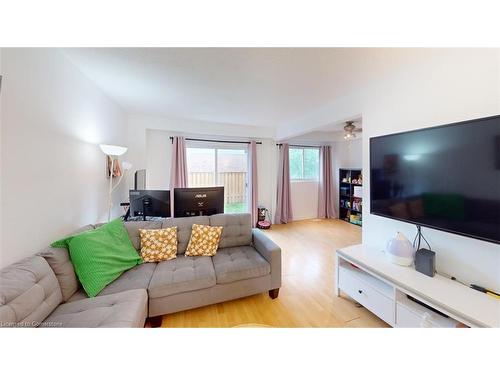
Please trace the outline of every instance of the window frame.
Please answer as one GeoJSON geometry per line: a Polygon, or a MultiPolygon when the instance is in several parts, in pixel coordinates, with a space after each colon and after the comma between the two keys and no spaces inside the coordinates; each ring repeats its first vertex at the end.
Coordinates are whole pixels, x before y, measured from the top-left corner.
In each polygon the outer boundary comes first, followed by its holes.
{"type": "MultiPolygon", "coordinates": [[[[213,149],[214,151],[214,160],[215,164],[214,169],[214,175],[215,187],[220,187],[218,179],[219,175],[218,170],[218,150],[223,149],[236,150],[240,150],[245,151],[246,156],[247,160],[247,169],[245,179],[245,188],[246,202],[247,212],[251,212],[251,205],[250,201],[252,192],[249,183],[251,161],[250,158],[250,150],[248,144],[235,143],[217,142],[195,141],[186,141],[186,152],[188,148],[213,149]]],[[[187,171],[189,175],[189,167],[187,164],[187,171]]]]}
{"type": "MultiPolygon", "coordinates": [[[[291,173],[289,170],[290,174],[290,181],[293,182],[318,182],[319,180],[320,165],[319,158],[320,146],[289,146],[289,154],[291,149],[298,149],[302,151],[302,156],[301,160],[302,164],[302,178],[293,178],[291,177],[291,173]],[[316,178],[305,178],[304,175],[304,150],[306,150],[307,149],[316,149],[318,152],[318,159],[317,174],[316,178]]],[[[290,159],[290,154],[289,157],[290,159]]],[[[290,165],[289,168],[290,170],[290,165]]]]}

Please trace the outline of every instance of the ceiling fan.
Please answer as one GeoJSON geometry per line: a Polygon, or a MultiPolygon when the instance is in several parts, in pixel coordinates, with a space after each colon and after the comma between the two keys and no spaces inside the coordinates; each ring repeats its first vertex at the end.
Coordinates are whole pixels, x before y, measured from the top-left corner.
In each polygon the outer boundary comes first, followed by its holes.
{"type": "Polygon", "coordinates": [[[354,126],[354,121],[346,121],[346,125],[344,127],[345,134],[344,135],[344,139],[347,140],[351,140],[355,138],[356,138],[356,133],[362,132],[362,129],[360,128],[356,128],[355,124],[354,126]]]}

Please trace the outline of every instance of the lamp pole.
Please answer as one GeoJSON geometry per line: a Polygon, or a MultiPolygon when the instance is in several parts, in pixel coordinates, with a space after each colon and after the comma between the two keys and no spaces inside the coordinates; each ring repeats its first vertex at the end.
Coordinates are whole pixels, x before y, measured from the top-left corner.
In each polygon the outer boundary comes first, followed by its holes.
{"type": "Polygon", "coordinates": [[[108,157],[112,158],[111,159],[110,178],[108,196],[108,222],[110,222],[111,215],[112,201],[112,184],[114,172],[114,159],[112,155],[108,157]]]}

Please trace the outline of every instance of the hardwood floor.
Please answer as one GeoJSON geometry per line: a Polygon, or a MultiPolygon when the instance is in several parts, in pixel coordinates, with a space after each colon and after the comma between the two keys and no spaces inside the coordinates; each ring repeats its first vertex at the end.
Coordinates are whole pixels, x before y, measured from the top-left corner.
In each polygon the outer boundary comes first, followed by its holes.
{"type": "Polygon", "coordinates": [[[234,327],[240,325],[254,325],[278,327],[387,327],[388,325],[363,307],[357,307],[355,303],[345,296],[335,297],[333,291],[334,261],[334,250],[361,242],[361,228],[339,220],[303,220],[284,225],[275,225],[265,233],[282,247],[282,287],[277,298],[273,300],[265,293],[222,303],[163,316],[162,327],[234,327]]]}

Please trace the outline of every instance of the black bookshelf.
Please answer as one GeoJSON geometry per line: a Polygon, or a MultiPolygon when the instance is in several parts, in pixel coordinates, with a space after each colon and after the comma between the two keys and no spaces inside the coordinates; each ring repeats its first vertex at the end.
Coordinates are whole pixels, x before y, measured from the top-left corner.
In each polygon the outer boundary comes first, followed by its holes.
{"type": "Polygon", "coordinates": [[[355,196],[355,187],[362,187],[362,169],[347,169],[341,168],[339,171],[339,218],[352,224],[362,226],[362,197],[355,196]]]}

